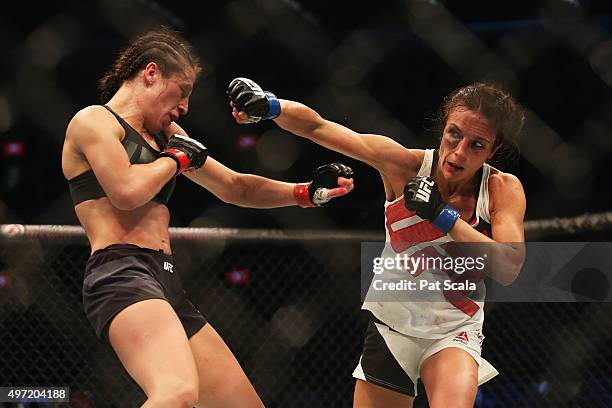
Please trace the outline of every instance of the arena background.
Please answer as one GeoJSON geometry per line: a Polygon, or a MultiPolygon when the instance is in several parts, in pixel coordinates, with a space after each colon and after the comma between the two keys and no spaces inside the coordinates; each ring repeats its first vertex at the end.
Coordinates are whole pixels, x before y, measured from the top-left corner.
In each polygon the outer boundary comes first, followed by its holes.
{"type": "MultiPolygon", "coordinates": [[[[77,225],[59,160],[66,124],[78,109],[97,102],[96,82],[131,36],[164,23],[181,30],[197,49],[205,68],[192,96],[189,115],[180,122],[191,136],[205,142],[212,156],[233,169],[291,181],[308,181],[315,166],[336,160],[350,165],[356,171],[356,190],[323,209],[248,210],[225,204],[187,180],[180,181],[170,205],[173,227],[210,227],[285,230],[287,234],[210,231],[175,241],[178,264],[189,293],[237,355],[268,407],[343,407],[352,404],[352,371],[358,359],[366,320],[359,310],[359,242],[382,236],[384,194],[379,175],[373,169],[279,130],[272,122],[238,127],[230,115],[225,90],[232,78],[246,75],[281,97],[303,101],[327,117],[359,131],[385,134],[411,148],[435,147],[438,140],[429,123],[445,93],[475,80],[497,81],[511,90],[527,110],[527,121],[520,144],[522,156],[512,171],[522,180],[527,198],[528,238],[546,241],[610,241],[612,229],[604,216],[577,228],[546,229],[538,220],[605,212],[612,207],[609,167],[612,157],[612,4],[605,1],[560,0],[508,3],[435,1],[320,2],[284,0],[210,2],[110,1],[14,3],[14,11],[0,13],[0,224],[77,225]]],[[[81,311],[80,280],[89,248],[80,234],[43,233],[36,238],[0,239],[0,385],[70,385],[75,406],[135,406],[145,398],[106,348],[97,342],[81,311]]],[[[480,389],[476,407],[612,407],[612,355],[607,347],[612,331],[612,310],[608,302],[493,304],[487,311],[485,355],[502,373],[480,389]]]]}

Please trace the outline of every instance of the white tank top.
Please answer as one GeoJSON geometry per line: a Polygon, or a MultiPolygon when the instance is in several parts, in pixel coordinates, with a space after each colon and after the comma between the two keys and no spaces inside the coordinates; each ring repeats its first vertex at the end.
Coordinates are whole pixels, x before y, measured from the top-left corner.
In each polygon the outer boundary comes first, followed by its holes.
{"type": "MultiPolygon", "coordinates": [[[[382,299],[381,292],[370,286],[362,309],[368,310],[377,318],[396,331],[410,336],[433,339],[445,337],[458,331],[481,330],[484,319],[485,284],[481,279],[476,285],[477,289],[467,297],[455,291],[436,290],[423,292],[406,290],[400,291],[386,290],[382,299]],[[411,296],[415,301],[410,301],[411,296]]],[[[381,257],[394,257],[398,254],[410,256],[416,253],[435,251],[444,257],[443,243],[453,241],[450,236],[441,232],[414,212],[405,208],[403,195],[385,204],[385,220],[386,242],[381,257]]],[[[483,167],[480,187],[475,210],[475,215],[469,224],[480,230],[490,228],[488,180],[492,167],[485,163],[483,167]]],[[[441,272],[434,274],[427,269],[417,276],[413,276],[404,269],[386,269],[374,278],[390,283],[413,280],[418,286],[421,280],[433,281],[441,279],[441,272]]],[[[424,151],[424,158],[417,176],[431,176],[434,153],[433,148],[424,151]]],[[[450,277],[445,275],[446,281],[450,277]]]]}

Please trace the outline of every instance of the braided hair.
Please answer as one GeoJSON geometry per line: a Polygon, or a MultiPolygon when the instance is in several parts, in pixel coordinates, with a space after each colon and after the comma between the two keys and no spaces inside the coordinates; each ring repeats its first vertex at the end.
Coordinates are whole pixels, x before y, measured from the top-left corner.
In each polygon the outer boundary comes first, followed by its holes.
{"type": "Polygon", "coordinates": [[[201,70],[200,62],[191,45],[177,32],[165,26],[158,30],[145,33],[135,38],[128,47],[120,52],[112,66],[98,82],[101,102],[106,103],[119,89],[124,81],[132,79],[150,62],[155,62],[158,66],[163,75],[169,75],[183,70],[186,66],[190,66],[197,75],[201,70]]]}

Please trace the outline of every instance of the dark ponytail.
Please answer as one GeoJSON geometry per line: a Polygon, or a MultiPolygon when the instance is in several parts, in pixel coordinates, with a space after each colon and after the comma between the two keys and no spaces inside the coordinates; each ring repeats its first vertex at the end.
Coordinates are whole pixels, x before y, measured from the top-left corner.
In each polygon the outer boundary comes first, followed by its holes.
{"type": "Polygon", "coordinates": [[[98,84],[100,92],[100,99],[102,103],[105,103],[112,98],[113,95],[118,91],[122,84],[123,80],[118,74],[111,70],[108,72],[100,79],[98,84]]]}
{"type": "Polygon", "coordinates": [[[496,168],[503,171],[511,171],[518,163],[520,159],[520,149],[517,142],[513,140],[504,139],[499,146],[498,150],[495,153],[491,159],[487,160],[487,163],[496,168]]]}

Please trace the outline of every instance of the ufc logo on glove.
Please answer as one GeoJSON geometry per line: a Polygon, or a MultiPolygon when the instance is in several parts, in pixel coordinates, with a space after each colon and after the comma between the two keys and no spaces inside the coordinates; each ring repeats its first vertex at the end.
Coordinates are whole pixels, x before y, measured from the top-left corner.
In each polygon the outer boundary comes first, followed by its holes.
{"type": "Polygon", "coordinates": [[[425,178],[420,182],[416,196],[416,198],[418,198],[426,202],[429,202],[431,193],[431,188],[434,184],[435,182],[433,180],[429,180],[425,178]]]}

